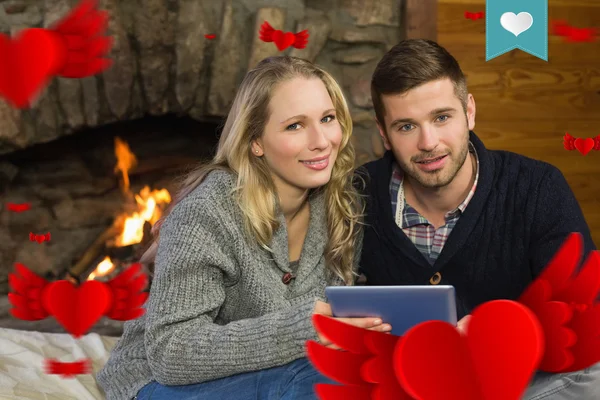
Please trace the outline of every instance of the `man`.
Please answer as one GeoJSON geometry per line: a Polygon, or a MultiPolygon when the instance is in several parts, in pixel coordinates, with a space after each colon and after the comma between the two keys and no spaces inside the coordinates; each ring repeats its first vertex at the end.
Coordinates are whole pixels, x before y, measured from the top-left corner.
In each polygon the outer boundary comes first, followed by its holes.
{"type": "MultiPolygon", "coordinates": [[[[368,285],[452,285],[456,288],[458,314],[463,324],[477,305],[496,299],[516,299],[544,268],[571,232],[582,233],[585,245],[584,258],[595,247],[580,207],[562,173],[552,165],[509,152],[488,150],[474,132],[476,110],[474,97],[468,93],[465,78],[456,60],[443,48],[434,42],[425,40],[406,40],[393,47],[379,63],[372,79],[372,95],[378,128],[387,151],[381,159],[366,164],[359,169],[366,185],[363,189],[367,195],[367,215],[360,266],[363,277],[368,285]]],[[[600,399],[600,365],[570,374],[537,374],[523,398],[528,399],[600,399]]]]}

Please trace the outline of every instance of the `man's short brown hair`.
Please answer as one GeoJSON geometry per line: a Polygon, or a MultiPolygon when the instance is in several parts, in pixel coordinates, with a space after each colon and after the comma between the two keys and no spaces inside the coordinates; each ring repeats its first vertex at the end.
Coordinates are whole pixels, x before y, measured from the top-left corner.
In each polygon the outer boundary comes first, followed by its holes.
{"type": "Polygon", "coordinates": [[[371,82],[371,95],[377,120],[385,132],[385,122],[384,118],[385,110],[382,100],[382,95],[397,94],[403,94],[416,87],[429,82],[441,79],[448,78],[453,82],[456,96],[461,100],[463,108],[466,112],[468,93],[465,77],[456,59],[445,49],[434,41],[423,39],[408,39],[397,44],[383,57],[376,67],[371,82]]]}

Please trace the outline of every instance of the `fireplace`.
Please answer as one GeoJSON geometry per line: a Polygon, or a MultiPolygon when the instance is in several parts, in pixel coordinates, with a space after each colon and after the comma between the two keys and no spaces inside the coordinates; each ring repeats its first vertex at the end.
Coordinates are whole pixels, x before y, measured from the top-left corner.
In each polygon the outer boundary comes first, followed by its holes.
{"type": "MultiPolygon", "coordinates": [[[[142,7],[135,0],[99,0],[99,8],[109,13],[108,34],[114,38],[114,45],[109,56],[114,62],[112,67],[98,75],[79,80],[55,78],[30,109],[16,110],[0,99],[0,244],[0,327],[51,332],[65,332],[52,318],[36,322],[19,321],[9,315],[7,275],[18,261],[46,279],[68,279],[81,282],[93,275],[94,279],[108,279],[133,260],[143,249],[150,223],[135,222],[138,241],[141,225],[142,241],[121,245],[117,244],[120,218],[143,213],[135,199],[163,189],[173,196],[173,179],[191,165],[211,157],[216,144],[218,128],[227,114],[238,87],[247,71],[267,56],[288,55],[304,58],[321,66],[338,81],[348,102],[353,122],[353,137],[357,165],[381,156],[385,152],[375,124],[370,95],[370,79],[379,59],[417,25],[408,17],[416,2],[411,0],[296,0],[285,2],[258,0],[193,0],[147,0],[142,7]],[[261,41],[257,32],[265,20],[275,29],[290,32],[309,31],[307,48],[279,51],[275,44],[261,41]],[[116,167],[115,143],[135,156],[137,163],[129,168],[126,176],[116,167]],[[7,212],[5,204],[31,202],[31,210],[21,213],[7,212]],[[29,235],[42,235],[51,234],[50,242],[30,242],[29,235]]],[[[0,32],[13,35],[23,28],[48,27],[68,13],[72,2],[32,0],[0,3],[0,32]]],[[[90,331],[118,335],[121,323],[103,319],[90,331]]],[[[125,150],[121,162],[125,164],[130,154],[125,150]]]]}
{"type": "MultiPolygon", "coordinates": [[[[105,281],[114,277],[139,259],[150,236],[150,229],[170,202],[175,190],[175,179],[200,162],[207,161],[214,155],[222,119],[199,121],[186,117],[167,115],[111,124],[95,129],[86,129],[69,136],[0,157],[0,182],[4,204],[30,204],[30,209],[23,212],[9,211],[5,206],[0,215],[0,224],[5,228],[0,258],[0,295],[4,305],[0,310],[8,319],[0,319],[0,326],[21,329],[63,332],[62,328],[52,318],[34,322],[16,320],[7,313],[7,274],[14,271],[14,263],[20,263],[49,281],[66,279],[78,284],[90,279],[105,281]],[[50,240],[34,240],[40,236],[50,240]]],[[[106,319],[101,321],[92,331],[110,334],[118,334],[123,323],[106,319]]],[[[151,266],[143,266],[151,281],[153,271],[151,266]]]]}

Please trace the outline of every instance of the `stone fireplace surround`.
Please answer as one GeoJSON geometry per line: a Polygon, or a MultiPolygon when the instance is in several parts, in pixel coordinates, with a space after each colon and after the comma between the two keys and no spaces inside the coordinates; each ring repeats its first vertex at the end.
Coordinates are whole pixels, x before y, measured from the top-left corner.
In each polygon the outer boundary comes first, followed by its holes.
{"type": "MultiPolygon", "coordinates": [[[[381,56],[401,39],[402,0],[99,0],[99,8],[110,13],[108,33],[116,40],[111,55],[115,65],[97,76],[77,80],[56,78],[30,110],[16,110],[0,99],[0,198],[3,206],[0,212],[0,326],[45,331],[64,332],[52,318],[34,323],[16,320],[9,315],[7,276],[17,261],[39,274],[66,269],[98,235],[122,211],[123,199],[114,170],[113,137],[118,136],[127,142],[146,167],[167,157],[180,158],[180,162],[166,162],[164,168],[132,172],[132,191],[136,194],[146,183],[156,188],[170,188],[173,179],[187,164],[210,157],[216,142],[218,128],[246,71],[267,56],[286,54],[305,58],[322,66],[334,76],[342,86],[353,116],[357,164],[381,156],[383,149],[374,123],[370,93],[370,77],[381,56]],[[278,51],[274,44],[259,41],[258,29],[266,20],[276,29],[295,32],[308,28],[310,36],[307,48],[278,51]],[[30,202],[33,209],[24,213],[9,212],[3,204],[30,202]],[[52,242],[39,244],[28,239],[30,233],[52,232],[52,242]],[[205,39],[204,34],[217,35],[213,40],[205,39]]],[[[79,2],[70,0],[0,0],[0,32],[13,35],[23,28],[48,27],[68,13],[79,2]]],[[[91,331],[119,335],[121,323],[101,320],[91,331]]]]}

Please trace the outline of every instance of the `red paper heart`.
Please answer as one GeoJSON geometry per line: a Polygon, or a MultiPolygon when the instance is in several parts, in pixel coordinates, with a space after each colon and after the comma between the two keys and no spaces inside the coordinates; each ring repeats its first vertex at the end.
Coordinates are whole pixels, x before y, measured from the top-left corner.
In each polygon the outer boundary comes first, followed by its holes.
{"type": "Polygon", "coordinates": [[[214,34],[206,34],[204,35],[206,39],[211,39],[209,40],[216,38],[216,35],[214,34]]]}
{"type": "Polygon", "coordinates": [[[295,34],[291,32],[283,33],[280,29],[273,32],[272,38],[277,47],[281,52],[293,44],[295,40],[295,34]]]}
{"type": "Polygon", "coordinates": [[[51,282],[44,292],[42,298],[42,303],[47,311],[54,316],[59,323],[70,333],[75,337],[79,337],[83,334],[102,317],[109,308],[111,304],[111,293],[104,283],[97,281],[88,281],[78,287],[65,280],[51,282]]]}
{"type": "Polygon", "coordinates": [[[71,378],[77,375],[90,373],[92,370],[92,363],[90,359],[86,359],[74,362],[61,362],[55,359],[44,359],[44,369],[47,374],[56,374],[60,375],[64,378],[71,378]]]}
{"type": "Polygon", "coordinates": [[[505,300],[498,300],[485,303],[474,310],[468,326],[467,336],[461,336],[455,327],[442,321],[433,321],[422,323],[409,330],[399,343],[394,353],[394,363],[396,375],[406,392],[415,398],[425,400],[517,400],[521,397],[542,357],[544,340],[541,326],[533,313],[524,306],[516,302],[505,300]]]}
{"type": "Polygon", "coordinates": [[[27,107],[36,96],[40,94],[53,76],[63,67],[66,60],[66,49],[61,35],[50,30],[38,28],[32,28],[24,31],[14,39],[0,33],[0,85],[0,95],[19,108],[27,107]]]}
{"type": "Polygon", "coordinates": [[[574,145],[577,150],[584,156],[591,151],[591,150],[594,146],[594,140],[591,138],[581,139],[583,138],[578,138],[574,141],[574,145]]]}
{"type": "Polygon", "coordinates": [[[37,235],[35,240],[40,244],[45,240],[45,237],[42,235],[37,235]]]}

